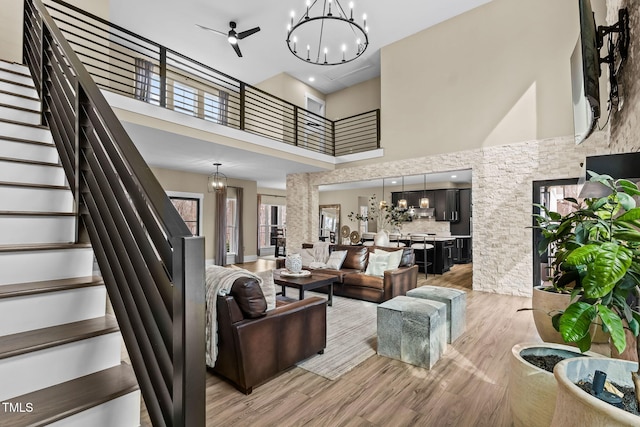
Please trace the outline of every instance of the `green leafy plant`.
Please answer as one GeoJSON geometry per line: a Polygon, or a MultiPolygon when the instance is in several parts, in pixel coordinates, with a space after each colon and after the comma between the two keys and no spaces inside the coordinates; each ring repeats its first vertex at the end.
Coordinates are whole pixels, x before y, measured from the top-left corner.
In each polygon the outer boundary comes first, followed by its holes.
{"type": "Polygon", "coordinates": [[[401,228],[403,222],[407,221],[409,217],[408,213],[397,208],[383,204],[382,206],[377,202],[377,198],[374,193],[369,199],[368,215],[363,215],[359,213],[351,212],[346,216],[352,221],[363,221],[376,220],[377,231],[386,230],[389,228],[401,228]]]}
{"type": "MultiPolygon", "coordinates": [[[[622,179],[615,179],[607,175],[599,175],[589,171],[591,182],[598,182],[609,190],[606,197],[585,199],[581,205],[574,199],[565,199],[577,205],[578,209],[564,216],[538,205],[544,213],[535,216],[543,237],[539,249],[542,253],[550,243],[556,246],[556,258],[552,265],[554,270],[553,279],[554,287],[560,291],[567,290],[563,287],[572,281],[577,285],[572,288],[571,304],[561,313],[556,314],[552,319],[554,327],[559,331],[566,342],[574,343],[584,352],[591,348],[590,326],[594,323],[599,324],[604,332],[610,334],[613,344],[620,353],[626,349],[625,327],[637,338],[640,332],[640,314],[638,307],[640,292],[640,208],[636,207],[634,196],[640,196],[640,191],[635,183],[622,179]]],[[[633,373],[636,395],[640,396],[640,370],[633,373]]],[[[636,344],[636,351],[640,357],[640,344],[636,344]]]]}

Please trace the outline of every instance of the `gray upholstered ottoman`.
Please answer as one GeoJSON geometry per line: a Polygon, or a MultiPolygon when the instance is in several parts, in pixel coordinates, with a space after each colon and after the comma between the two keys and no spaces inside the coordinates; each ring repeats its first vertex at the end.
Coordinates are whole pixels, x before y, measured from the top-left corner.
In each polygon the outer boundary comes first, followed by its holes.
{"type": "Polygon", "coordinates": [[[442,302],[447,305],[447,312],[446,316],[447,322],[447,342],[451,343],[464,333],[466,321],[466,292],[456,289],[432,286],[425,285],[408,291],[406,294],[409,297],[418,298],[442,302]]]}
{"type": "Polygon", "coordinates": [[[378,354],[384,356],[429,369],[435,364],[445,351],[446,345],[446,304],[440,302],[403,296],[398,296],[379,305],[377,311],[378,354]]]}

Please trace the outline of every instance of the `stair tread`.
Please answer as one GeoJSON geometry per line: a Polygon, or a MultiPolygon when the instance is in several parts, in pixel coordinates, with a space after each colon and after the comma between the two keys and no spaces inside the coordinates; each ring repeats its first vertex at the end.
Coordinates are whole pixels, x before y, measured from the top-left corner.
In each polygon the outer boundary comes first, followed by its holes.
{"type": "Polygon", "coordinates": [[[86,276],[81,277],[43,281],[12,284],[0,286],[0,299],[45,293],[102,285],[104,282],[100,276],[86,276]]]}
{"type": "Polygon", "coordinates": [[[35,89],[35,88],[32,82],[32,84],[28,84],[17,82],[14,81],[1,78],[0,77],[0,82],[11,84],[27,88],[31,89],[35,89]]]}
{"type": "Polygon", "coordinates": [[[13,109],[22,111],[36,114],[40,114],[40,111],[18,106],[8,104],[0,103],[0,107],[10,108],[13,109]]]}
{"type": "Polygon", "coordinates": [[[73,212],[56,212],[50,211],[52,212],[42,211],[4,211],[0,210],[0,216],[51,216],[55,217],[60,216],[70,216],[72,217],[77,215],[73,212]]]}
{"type": "Polygon", "coordinates": [[[37,141],[28,139],[24,139],[10,136],[5,136],[0,134],[0,140],[3,140],[16,142],[30,144],[42,145],[45,146],[55,148],[55,144],[49,142],[37,141]]]}
{"type": "Polygon", "coordinates": [[[14,158],[8,157],[4,157],[0,156],[0,161],[29,164],[34,165],[46,166],[55,167],[62,167],[62,165],[58,163],[41,161],[25,159],[14,158]]]}
{"type": "Polygon", "coordinates": [[[0,186],[8,186],[27,187],[38,188],[49,189],[66,190],[70,190],[70,187],[68,186],[51,185],[43,184],[24,183],[12,182],[0,181],[0,186]]]}
{"type": "Polygon", "coordinates": [[[12,357],[57,346],[119,331],[119,328],[115,317],[108,315],[91,319],[13,334],[0,337],[0,359],[12,357]]]}
{"type": "Polygon", "coordinates": [[[12,120],[0,118],[0,122],[2,122],[22,126],[40,129],[49,130],[48,126],[37,124],[31,124],[23,122],[12,120]]]}
{"type": "Polygon", "coordinates": [[[19,94],[12,92],[4,90],[0,90],[0,93],[18,97],[26,99],[40,102],[40,99],[36,97],[32,97],[27,95],[19,94]]]}
{"type": "Polygon", "coordinates": [[[133,369],[130,365],[123,363],[117,366],[66,382],[10,399],[4,401],[24,404],[31,403],[34,408],[32,412],[4,412],[1,425],[9,427],[29,425],[30,426],[44,426],[135,391],[139,389],[133,369]]]}
{"type": "MultiPolygon", "coordinates": [[[[0,61],[0,71],[3,71],[9,73],[14,74],[21,77],[25,77],[32,78],[28,70],[28,68],[25,68],[25,72],[22,72],[8,68],[7,68],[3,65],[7,62],[5,61],[0,61]]],[[[22,65],[25,67],[27,67],[22,64],[13,63],[13,64],[18,65],[22,65]]]]}
{"type": "Polygon", "coordinates": [[[0,252],[36,251],[41,250],[68,249],[91,248],[91,243],[43,243],[41,244],[22,244],[0,245],[0,252]]]}

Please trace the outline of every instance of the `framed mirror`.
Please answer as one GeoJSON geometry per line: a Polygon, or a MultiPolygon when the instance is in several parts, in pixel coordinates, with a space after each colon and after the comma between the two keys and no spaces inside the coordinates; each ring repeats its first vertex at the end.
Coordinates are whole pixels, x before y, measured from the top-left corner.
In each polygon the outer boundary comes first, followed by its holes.
{"type": "Polygon", "coordinates": [[[340,204],[332,204],[328,205],[319,205],[319,237],[321,241],[328,241],[332,243],[336,243],[337,236],[339,236],[340,222],[340,204]]]}

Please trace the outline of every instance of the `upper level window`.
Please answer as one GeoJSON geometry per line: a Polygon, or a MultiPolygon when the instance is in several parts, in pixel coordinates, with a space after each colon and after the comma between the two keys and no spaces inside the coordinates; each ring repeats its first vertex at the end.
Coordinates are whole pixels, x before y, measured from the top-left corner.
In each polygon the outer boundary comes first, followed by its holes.
{"type": "Polygon", "coordinates": [[[220,124],[227,125],[228,121],[228,101],[229,95],[227,92],[220,90],[217,95],[209,93],[204,93],[204,116],[205,120],[213,121],[220,124]]]}
{"type": "Polygon", "coordinates": [[[196,116],[196,100],[197,98],[196,89],[187,85],[181,84],[174,81],[174,91],[173,96],[174,110],[180,112],[196,116]]]}

